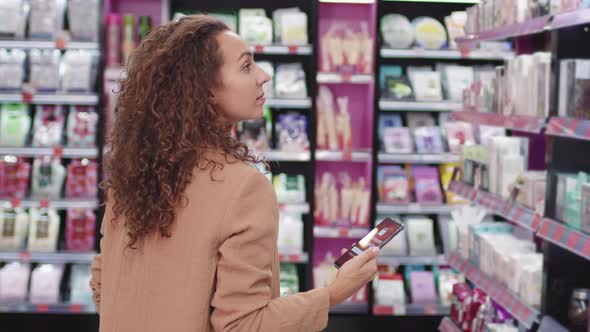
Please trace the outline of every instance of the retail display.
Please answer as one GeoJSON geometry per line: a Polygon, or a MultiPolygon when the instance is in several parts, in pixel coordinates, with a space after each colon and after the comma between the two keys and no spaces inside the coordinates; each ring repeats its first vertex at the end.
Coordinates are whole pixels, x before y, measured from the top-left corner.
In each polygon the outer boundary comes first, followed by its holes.
{"type": "Polygon", "coordinates": [[[60,299],[60,284],[64,271],[64,265],[46,264],[42,264],[35,267],[31,273],[31,280],[29,292],[29,299],[31,303],[38,304],[51,304],[58,303],[60,299]]]}
{"type": "Polygon", "coordinates": [[[319,181],[315,186],[316,210],[314,214],[315,223],[321,225],[369,227],[369,216],[370,192],[365,178],[361,177],[355,180],[351,178],[348,174],[342,173],[337,176],[329,172],[322,174],[319,181]]]}
{"type": "Polygon", "coordinates": [[[300,152],[309,150],[309,142],[307,132],[308,121],[306,115],[295,113],[290,113],[286,114],[280,114],[278,118],[278,122],[276,125],[277,149],[284,151],[300,152]]]}
{"type": "Polygon", "coordinates": [[[65,240],[67,250],[86,252],[92,251],[94,249],[95,241],[96,217],[94,211],[81,209],[70,209],[67,211],[65,240]]]}
{"type": "Polygon", "coordinates": [[[349,103],[349,96],[339,96],[334,99],[333,93],[329,87],[325,86],[321,86],[319,91],[317,105],[318,103],[318,124],[317,133],[318,148],[340,151],[350,151],[352,148],[352,130],[351,115],[348,107],[349,103]]]}
{"type": "Polygon", "coordinates": [[[0,268],[0,300],[5,303],[23,303],[27,297],[30,274],[30,268],[29,264],[17,262],[9,263],[0,268]]]}
{"type": "Polygon", "coordinates": [[[92,291],[88,286],[90,283],[91,277],[90,268],[90,264],[76,264],[72,265],[70,278],[69,282],[70,296],[70,302],[76,304],[83,304],[90,305],[93,303],[92,296],[92,291]]]}
{"type": "Polygon", "coordinates": [[[369,31],[369,22],[363,20],[361,21],[339,21],[331,23],[329,30],[319,37],[321,59],[320,72],[339,72],[349,74],[367,74],[372,73],[374,41],[369,31]]]}
{"type": "Polygon", "coordinates": [[[280,268],[281,273],[280,274],[280,296],[286,296],[300,292],[299,291],[299,279],[296,266],[293,264],[281,263],[280,268]]]}

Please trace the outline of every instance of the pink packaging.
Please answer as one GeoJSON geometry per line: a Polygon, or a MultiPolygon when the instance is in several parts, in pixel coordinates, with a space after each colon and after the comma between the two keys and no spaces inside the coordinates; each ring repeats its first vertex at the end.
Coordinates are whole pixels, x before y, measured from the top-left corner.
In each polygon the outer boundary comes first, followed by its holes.
{"type": "Polygon", "coordinates": [[[429,204],[443,204],[443,196],[439,180],[438,170],[436,167],[420,166],[411,167],[412,169],[414,179],[416,200],[418,203],[429,204]]]}
{"type": "Polygon", "coordinates": [[[6,156],[0,162],[0,197],[8,197],[22,199],[26,197],[28,185],[30,177],[30,164],[21,158],[18,158],[6,156]]]}
{"type": "Polygon", "coordinates": [[[72,160],[67,169],[67,173],[66,190],[65,194],[66,198],[95,198],[97,195],[98,185],[97,181],[98,173],[98,162],[85,160],[72,160]]]}
{"type": "Polygon", "coordinates": [[[95,147],[95,139],[98,120],[98,116],[93,107],[83,106],[73,106],[69,114],[67,128],[68,146],[78,148],[90,148],[95,147]]]}
{"type": "Polygon", "coordinates": [[[463,320],[460,326],[464,332],[472,332],[472,322],[477,316],[478,311],[481,305],[483,305],[487,296],[480,288],[475,288],[472,293],[471,299],[468,304],[465,308],[463,320]]]}
{"type": "Polygon", "coordinates": [[[462,145],[475,145],[475,140],[473,127],[471,124],[463,122],[447,122],[445,125],[449,150],[452,153],[460,153],[462,145]]]}
{"type": "Polygon", "coordinates": [[[450,311],[450,316],[453,321],[458,324],[462,322],[466,305],[470,302],[471,296],[473,291],[466,282],[460,282],[462,283],[457,283],[453,286],[452,297],[452,301],[450,311]]]}
{"type": "Polygon", "coordinates": [[[80,209],[68,209],[66,223],[66,246],[68,250],[79,251],[90,251],[94,250],[95,229],[96,223],[96,216],[92,210],[80,209]]]}
{"type": "Polygon", "coordinates": [[[437,298],[435,285],[433,272],[428,271],[415,271],[410,273],[410,285],[411,289],[412,301],[415,304],[432,304],[437,302],[437,298]]]}
{"type": "Polygon", "coordinates": [[[121,47],[122,43],[121,39],[122,29],[121,30],[122,20],[119,14],[112,13],[107,15],[106,20],[105,36],[107,48],[106,65],[109,66],[115,66],[121,64],[121,47]]]}

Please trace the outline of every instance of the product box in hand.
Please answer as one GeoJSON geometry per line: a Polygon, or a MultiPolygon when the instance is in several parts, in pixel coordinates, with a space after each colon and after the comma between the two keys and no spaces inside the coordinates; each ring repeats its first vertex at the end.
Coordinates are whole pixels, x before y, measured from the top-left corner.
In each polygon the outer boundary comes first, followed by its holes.
{"type": "MultiPolygon", "coordinates": [[[[384,246],[380,249],[380,254],[384,256],[407,256],[407,247],[406,232],[402,232],[396,236],[389,242],[384,246]]],[[[385,219],[381,218],[377,218],[375,221],[375,225],[377,226],[385,219]]],[[[387,216],[393,219],[400,219],[399,216],[387,216]]]]}

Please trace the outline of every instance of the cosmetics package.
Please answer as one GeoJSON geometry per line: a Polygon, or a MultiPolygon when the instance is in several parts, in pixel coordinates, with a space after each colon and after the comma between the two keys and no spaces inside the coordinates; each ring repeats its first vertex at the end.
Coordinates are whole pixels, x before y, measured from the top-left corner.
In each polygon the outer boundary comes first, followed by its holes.
{"type": "Polygon", "coordinates": [[[453,289],[452,293],[450,313],[450,317],[456,324],[460,325],[463,320],[468,302],[467,301],[471,296],[473,291],[466,282],[460,282],[453,285],[453,289]]]}
{"type": "Polygon", "coordinates": [[[64,270],[64,266],[56,264],[40,264],[32,271],[31,276],[30,294],[29,297],[30,302],[34,304],[56,304],[60,302],[60,285],[64,270]]]}
{"type": "Polygon", "coordinates": [[[280,253],[299,253],[303,252],[303,230],[304,226],[301,214],[294,214],[282,212],[280,214],[278,237],[278,248],[280,253]]]}
{"type": "Polygon", "coordinates": [[[280,296],[286,296],[295,294],[299,292],[299,279],[297,271],[296,265],[291,263],[280,263],[280,296]]]}
{"type": "Polygon", "coordinates": [[[320,67],[322,72],[337,72],[349,74],[370,74],[373,70],[373,55],[374,41],[369,31],[369,23],[366,21],[339,21],[332,24],[324,35],[320,37],[320,67]]]}
{"type": "Polygon", "coordinates": [[[414,42],[414,27],[405,15],[397,14],[386,14],[381,19],[381,32],[384,42],[390,47],[396,49],[406,49],[411,47],[414,42]]]}
{"type": "Polygon", "coordinates": [[[452,179],[452,176],[455,168],[460,166],[460,164],[456,163],[455,164],[451,163],[448,163],[439,165],[439,171],[441,178],[441,183],[444,190],[446,201],[449,204],[464,204],[468,202],[461,197],[454,194],[447,189],[449,184],[452,179]]]}
{"type": "Polygon", "coordinates": [[[245,8],[239,9],[239,33],[246,43],[260,45],[268,45],[272,44],[273,36],[273,26],[271,18],[266,17],[265,10],[260,8],[255,9],[245,8]]]}
{"type": "Polygon", "coordinates": [[[382,139],[385,152],[390,153],[411,153],[414,151],[413,146],[414,145],[410,131],[410,129],[406,127],[388,127],[383,129],[383,134],[382,139]]]}
{"type": "Polygon", "coordinates": [[[378,169],[378,189],[380,202],[392,204],[407,204],[410,200],[410,193],[409,182],[407,174],[400,166],[380,166],[378,169]]]}
{"type": "Polygon", "coordinates": [[[287,8],[283,9],[278,9],[273,12],[274,30],[275,42],[288,45],[303,45],[308,44],[308,34],[307,25],[308,21],[307,14],[301,11],[297,8],[287,8]]]}
{"type": "Polygon", "coordinates": [[[518,177],[517,183],[521,184],[519,194],[517,198],[519,203],[530,208],[534,209],[536,213],[544,214],[545,202],[546,183],[547,175],[545,171],[525,171],[522,175],[518,177]]]}
{"type": "Polygon", "coordinates": [[[278,202],[284,204],[290,204],[305,203],[306,199],[305,195],[306,191],[305,183],[305,179],[303,175],[290,175],[282,173],[281,174],[275,175],[273,181],[274,188],[278,198],[278,202]]]}
{"type": "Polygon", "coordinates": [[[457,224],[451,216],[447,215],[438,215],[437,218],[439,230],[443,246],[443,253],[449,253],[454,252],[458,250],[458,235],[457,224]]]}
{"type": "Polygon", "coordinates": [[[473,131],[473,127],[471,124],[463,122],[447,122],[445,126],[445,130],[447,135],[447,141],[450,153],[460,153],[461,146],[467,146],[475,144],[475,140],[473,131]]]}
{"type": "Polygon", "coordinates": [[[578,231],[581,227],[582,210],[581,208],[582,192],[582,185],[590,181],[588,174],[580,171],[575,178],[569,177],[566,178],[566,201],[563,219],[566,224],[578,231]]]}
{"type": "Polygon", "coordinates": [[[287,114],[280,114],[276,125],[277,137],[277,148],[283,151],[300,152],[309,150],[309,142],[307,134],[307,118],[305,115],[296,113],[289,113],[287,114]]]}
{"type": "Polygon", "coordinates": [[[24,210],[18,207],[14,207],[7,205],[0,209],[0,250],[11,251],[19,251],[24,249],[26,239],[28,232],[28,228],[29,216],[24,210]]]}
{"type": "Polygon", "coordinates": [[[67,146],[75,148],[92,148],[96,146],[96,133],[98,122],[98,115],[93,107],[85,106],[71,106],[67,121],[67,146]]]}
{"type": "MultiPolygon", "coordinates": [[[[406,235],[404,231],[396,236],[380,250],[380,255],[387,256],[407,256],[407,244],[406,235]]],[[[383,220],[383,218],[377,218],[375,221],[375,225],[378,226],[383,220]]],[[[399,216],[388,216],[395,219],[401,220],[399,216]]]]}
{"type": "Polygon", "coordinates": [[[434,229],[433,220],[426,217],[414,216],[404,218],[407,229],[407,233],[410,255],[415,256],[434,256],[436,253],[434,238],[434,229]]]}
{"type": "Polygon", "coordinates": [[[414,130],[414,137],[415,139],[417,152],[421,154],[435,154],[444,152],[444,148],[441,136],[441,132],[439,127],[421,127],[414,130]]]}
{"type": "Polygon", "coordinates": [[[30,7],[24,5],[24,0],[5,0],[0,3],[0,36],[3,37],[17,39],[24,39],[25,35],[25,30],[27,23],[30,7]]]}
{"type": "Polygon", "coordinates": [[[440,186],[438,171],[436,167],[422,166],[413,166],[412,169],[415,191],[416,201],[421,204],[443,204],[443,197],[440,186]]]}
{"type": "Polygon", "coordinates": [[[237,134],[239,141],[247,145],[251,149],[255,151],[265,151],[270,149],[271,136],[272,132],[272,113],[270,109],[264,106],[264,112],[263,117],[257,120],[247,120],[239,122],[237,126],[237,134]]]}
{"type": "Polygon", "coordinates": [[[30,8],[30,13],[28,27],[28,31],[30,39],[37,39],[52,40],[56,37],[57,33],[63,29],[66,3],[66,0],[29,0],[30,8]]]}
{"type": "Polygon", "coordinates": [[[66,220],[66,229],[65,240],[67,250],[86,252],[93,251],[95,243],[94,242],[95,236],[96,218],[95,211],[83,209],[68,209],[66,220]]]}
{"type": "Polygon", "coordinates": [[[417,101],[439,101],[443,100],[441,84],[441,76],[439,72],[431,71],[432,70],[414,69],[410,66],[408,69],[408,75],[413,88],[414,94],[417,101]]]}
{"type": "Polygon", "coordinates": [[[436,69],[440,68],[440,72],[442,72],[442,83],[443,89],[448,100],[455,101],[462,101],[463,97],[463,91],[470,86],[474,79],[474,72],[473,67],[468,66],[448,65],[443,65],[439,64],[436,69]]]}
{"type": "Polygon", "coordinates": [[[290,64],[277,64],[275,86],[275,93],[278,98],[307,98],[307,92],[305,74],[301,63],[292,63],[290,64]]]}
{"type": "Polygon", "coordinates": [[[411,291],[412,303],[417,304],[433,304],[437,302],[436,290],[433,273],[429,271],[413,271],[410,276],[410,287],[411,291]]]}
{"type": "Polygon", "coordinates": [[[0,302],[5,303],[22,303],[26,302],[30,275],[30,265],[27,263],[13,262],[5,264],[0,270],[0,302]]]}
{"type": "Polygon", "coordinates": [[[30,171],[30,164],[23,159],[12,156],[4,156],[0,161],[0,197],[22,199],[26,197],[29,183],[30,171]]]}
{"type": "Polygon", "coordinates": [[[393,128],[402,127],[402,119],[400,114],[383,114],[379,116],[378,135],[380,141],[380,145],[381,151],[385,151],[384,138],[384,132],[386,128],[393,128]]]}
{"type": "Polygon", "coordinates": [[[446,269],[440,269],[438,279],[438,298],[441,304],[448,306],[452,305],[453,289],[455,284],[461,283],[465,282],[464,277],[461,275],[454,272],[453,270],[445,268],[446,269]]]}
{"type": "Polygon", "coordinates": [[[29,251],[40,252],[53,252],[57,250],[57,243],[59,234],[60,222],[59,216],[54,209],[46,208],[42,208],[40,209],[30,209],[30,222],[29,226],[28,249],[29,251]]]}
{"type": "Polygon", "coordinates": [[[428,17],[416,17],[412,22],[413,27],[414,25],[416,44],[419,46],[426,49],[439,49],[444,48],[447,44],[447,34],[446,30],[442,24],[434,18],[428,17]]]}
{"type": "Polygon", "coordinates": [[[122,39],[122,19],[120,15],[115,13],[109,13],[106,17],[105,35],[106,51],[106,67],[112,66],[111,67],[117,66],[121,64],[122,44],[121,37],[122,39]]]}
{"type": "MultiPolygon", "coordinates": [[[[503,187],[502,183],[505,185],[510,183],[510,177],[514,182],[515,178],[515,172],[510,171],[510,174],[504,175],[500,170],[500,166],[503,157],[510,156],[517,156],[522,155],[523,146],[528,146],[528,143],[526,139],[517,137],[492,137],[489,143],[489,186],[490,184],[489,192],[507,197],[508,193],[504,192],[507,187],[503,187]]],[[[510,161],[519,162],[520,160],[509,159],[506,165],[509,166],[510,161]]],[[[528,168],[528,164],[525,164],[524,170],[528,168]]],[[[524,158],[523,162],[528,160],[524,158]]],[[[520,165],[519,169],[523,169],[520,165]]]]}
{"type": "Polygon", "coordinates": [[[406,312],[406,298],[404,288],[403,276],[401,274],[393,273],[386,273],[380,272],[377,279],[373,282],[373,286],[375,299],[375,305],[386,306],[393,307],[393,315],[404,315],[406,312]]]}
{"type": "Polygon", "coordinates": [[[43,156],[35,159],[33,163],[31,185],[31,196],[34,198],[56,199],[60,197],[62,187],[64,183],[66,172],[65,167],[61,164],[60,159],[49,156],[43,156]]]}
{"type": "Polygon", "coordinates": [[[0,125],[0,146],[21,147],[25,146],[31,125],[31,118],[27,106],[23,104],[1,104],[0,125]]]}
{"type": "Polygon", "coordinates": [[[382,65],[380,68],[380,85],[383,98],[395,100],[413,100],[414,96],[413,95],[412,86],[407,77],[403,75],[402,66],[382,65]]]}
{"type": "Polygon", "coordinates": [[[91,305],[93,304],[92,291],[88,286],[92,277],[90,271],[90,264],[74,264],[71,269],[70,280],[69,278],[70,297],[69,302],[73,304],[91,305]]]}
{"type": "Polygon", "coordinates": [[[406,115],[407,119],[408,128],[409,126],[413,133],[417,128],[424,127],[436,127],[435,120],[431,114],[426,113],[422,112],[423,113],[417,112],[410,112],[406,115]]]}
{"type": "Polygon", "coordinates": [[[267,61],[259,61],[261,62],[257,62],[257,64],[266,74],[270,76],[270,80],[263,85],[263,89],[265,97],[265,98],[269,99],[274,97],[274,87],[275,75],[274,68],[273,64],[267,61]]]}
{"type": "Polygon", "coordinates": [[[445,24],[448,34],[449,48],[453,49],[457,49],[456,39],[465,36],[465,27],[467,20],[467,13],[464,11],[456,11],[447,16],[444,19],[445,24]]]}
{"type": "Polygon", "coordinates": [[[68,11],[69,30],[71,33],[74,40],[97,42],[99,35],[99,18],[101,18],[101,4],[99,0],[68,0],[67,13],[68,11]]]}
{"type": "Polygon", "coordinates": [[[347,173],[341,173],[338,180],[334,174],[327,172],[322,174],[318,183],[316,183],[315,189],[316,209],[314,213],[315,224],[327,226],[354,227],[368,227],[369,223],[370,190],[365,178],[361,176],[354,182],[347,173]]]}
{"type": "Polygon", "coordinates": [[[36,147],[46,147],[61,146],[65,122],[65,113],[61,105],[37,105],[35,115],[32,145],[36,147]]]}
{"type": "Polygon", "coordinates": [[[78,92],[87,93],[93,91],[95,87],[97,72],[98,61],[100,56],[100,53],[96,51],[80,50],[67,50],[63,55],[60,68],[61,80],[61,90],[65,92],[78,92]]]}
{"type": "Polygon", "coordinates": [[[498,170],[498,174],[500,174],[498,185],[498,194],[505,198],[509,198],[516,182],[520,174],[526,171],[526,162],[522,155],[504,155],[499,158],[498,170]]]}
{"type": "Polygon", "coordinates": [[[25,77],[25,67],[26,55],[25,51],[17,49],[10,49],[0,48],[0,90],[13,91],[17,91],[21,90],[25,77]]]}
{"type": "Polygon", "coordinates": [[[349,107],[349,96],[337,96],[335,99],[330,89],[321,85],[318,97],[318,123],[317,132],[318,148],[323,149],[328,149],[334,151],[342,151],[345,153],[351,153],[352,149],[352,122],[349,107]]]}
{"type": "Polygon", "coordinates": [[[97,197],[98,183],[98,163],[87,159],[78,160],[73,159],[67,167],[67,172],[65,194],[65,198],[90,198],[97,197]]]}
{"type": "Polygon", "coordinates": [[[492,137],[502,136],[506,136],[506,129],[502,127],[491,126],[483,125],[479,125],[477,126],[478,134],[478,140],[479,144],[484,146],[488,146],[492,137]]]}
{"type": "Polygon", "coordinates": [[[136,47],[136,37],[135,20],[135,16],[131,14],[127,14],[123,16],[122,51],[122,64],[127,67],[131,54],[136,47]]]}
{"type": "Polygon", "coordinates": [[[29,67],[30,65],[29,82],[39,91],[55,91],[59,89],[60,84],[60,69],[61,55],[60,51],[55,49],[50,50],[33,49],[29,51],[29,67]]]}

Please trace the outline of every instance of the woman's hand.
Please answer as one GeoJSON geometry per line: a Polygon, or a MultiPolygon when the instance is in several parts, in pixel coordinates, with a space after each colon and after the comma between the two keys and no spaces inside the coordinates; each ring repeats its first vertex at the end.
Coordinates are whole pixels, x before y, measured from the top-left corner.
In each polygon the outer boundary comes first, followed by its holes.
{"type": "MultiPolygon", "coordinates": [[[[339,270],[335,281],[328,287],[330,295],[330,307],[334,306],[343,302],[361,288],[373,279],[377,272],[377,259],[379,251],[378,247],[372,247],[345,263],[339,270]]],[[[341,253],[343,254],[348,250],[342,248],[341,253]]]]}

